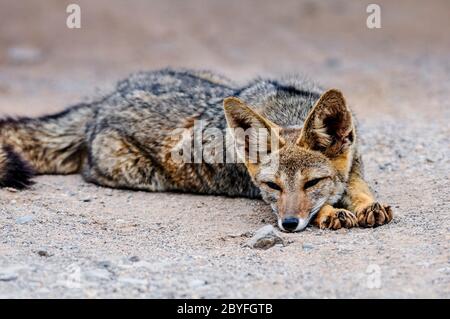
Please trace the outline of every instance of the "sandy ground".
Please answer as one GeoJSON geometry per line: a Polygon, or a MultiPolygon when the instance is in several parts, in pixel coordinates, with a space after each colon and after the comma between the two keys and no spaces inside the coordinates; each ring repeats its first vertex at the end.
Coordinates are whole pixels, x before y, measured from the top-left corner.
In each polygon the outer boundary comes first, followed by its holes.
{"type": "Polygon", "coordinates": [[[0,0],[0,115],[37,115],[60,110],[68,105],[108,91],[120,78],[135,70],[174,66],[210,68],[244,83],[253,76],[294,72],[303,72],[326,86],[342,88],[359,119],[367,176],[381,201],[393,206],[397,215],[391,224],[379,228],[323,231],[311,227],[299,234],[281,234],[288,244],[263,251],[244,247],[248,234],[274,221],[269,208],[259,201],[177,194],[135,192],[102,188],[86,183],[78,176],[40,176],[32,188],[22,192],[0,191],[0,298],[45,297],[142,297],[183,298],[265,297],[274,298],[450,297],[449,203],[450,113],[450,26],[448,1],[377,1],[382,6],[382,29],[366,29],[366,1],[105,1],[76,1],[82,7],[82,29],[70,30],[65,27],[65,1],[48,0],[44,2],[0,0]]]}

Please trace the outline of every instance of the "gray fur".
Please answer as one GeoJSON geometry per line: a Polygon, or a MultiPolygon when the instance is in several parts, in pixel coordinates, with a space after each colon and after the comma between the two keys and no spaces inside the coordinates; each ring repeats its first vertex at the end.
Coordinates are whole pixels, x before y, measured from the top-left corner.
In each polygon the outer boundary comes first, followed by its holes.
{"type": "Polygon", "coordinates": [[[207,124],[205,128],[214,127],[224,130],[226,125],[222,103],[225,97],[236,96],[253,106],[256,110],[281,127],[301,126],[314,103],[322,91],[317,85],[300,77],[291,76],[277,80],[267,79],[258,79],[241,88],[225,77],[205,71],[162,69],[164,70],[137,73],[118,83],[115,91],[99,100],[89,104],[76,106],[56,115],[34,119],[19,119],[12,124],[5,123],[0,126],[3,130],[1,144],[12,145],[22,157],[29,161],[38,173],[70,173],[81,171],[86,180],[105,186],[141,189],[153,191],[183,191],[234,196],[259,197],[259,190],[253,185],[244,164],[185,164],[183,168],[186,172],[182,179],[191,179],[190,182],[176,182],[167,172],[164,158],[169,150],[163,142],[175,129],[184,127],[187,118],[203,119],[207,124]],[[111,149],[107,151],[112,141],[122,139],[135,146],[149,165],[133,176],[119,176],[105,168],[105,165],[118,164],[116,160],[109,158],[111,149]],[[42,156],[34,157],[27,155],[28,150],[14,144],[16,139],[9,138],[13,130],[27,132],[19,134],[36,135],[36,148],[47,154],[54,154],[54,163],[41,164],[42,156]],[[67,151],[71,149],[71,156],[80,161],[78,154],[82,157],[82,163],[72,165],[70,169],[61,169],[62,163],[68,159],[67,151]]]}

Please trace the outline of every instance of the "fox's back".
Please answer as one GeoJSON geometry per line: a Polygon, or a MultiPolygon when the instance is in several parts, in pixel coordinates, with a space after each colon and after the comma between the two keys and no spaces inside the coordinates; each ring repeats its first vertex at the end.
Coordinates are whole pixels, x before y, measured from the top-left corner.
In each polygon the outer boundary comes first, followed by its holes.
{"type": "Polygon", "coordinates": [[[194,190],[204,193],[219,193],[257,195],[258,191],[253,185],[243,164],[235,163],[174,163],[171,157],[174,147],[180,144],[180,134],[175,131],[182,129],[192,141],[196,140],[195,125],[201,122],[202,129],[214,128],[224,131],[227,125],[223,108],[223,99],[230,96],[239,97],[250,105],[258,112],[283,128],[301,128],[308,113],[320,94],[320,89],[312,83],[298,77],[291,77],[274,80],[257,79],[244,86],[239,86],[222,76],[207,72],[165,69],[158,71],[137,73],[119,83],[115,92],[98,103],[95,119],[90,128],[90,139],[93,140],[102,131],[108,130],[119,131],[125,139],[129,140],[150,157],[155,166],[160,166],[161,176],[166,175],[174,190],[194,190]],[[241,181],[238,188],[235,183],[236,179],[241,181]]]}
{"type": "Polygon", "coordinates": [[[185,120],[192,118],[216,120],[224,117],[221,105],[224,98],[233,94],[238,89],[231,81],[223,77],[208,72],[180,71],[169,69],[137,73],[118,83],[115,93],[108,99],[103,102],[106,109],[113,107],[117,110],[135,111],[143,121],[139,123],[148,122],[158,125],[158,121],[163,120],[166,129],[173,129],[182,125],[185,120]]]}
{"type": "MultiPolygon", "coordinates": [[[[189,143],[205,144],[210,142],[195,134],[196,124],[201,123],[201,130],[214,129],[224,131],[227,126],[223,105],[225,97],[235,96],[246,102],[259,113],[283,128],[301,127],[309,111],[321,92],[314,84],[297,77],[284,78],[277,80],[257,79],[242,87],[222,76],[203,71],[163,69],[163,70],[137,73],[120,82],[112,93],[92,103],[82,103],[57,114],[36,119],[7,120],[0,124],[0,145],[11,145],[37,173],[71,173],[81,171],[86,180],[113,187],[130,187],[140,189],[190,191],[213,194],[225,194],[233,196],[257,196],[259,192],[252,182],[243,163],[225,161],[212,163],[196,162],[176,163],[172,157],[174,148],[187,136],[189,143]]],[[[229,150],[220,140],[213,143],[222,144],[223,153],[229,150]]]]}
{"type": "MultiPolygon", "coordinates": [[[[210,126],[222,129],[226,127],[222,104],[225,97],[236,96],[248,103],[257,111],[281,127],[294,127],[301,126],[314,103],[322,93],[322,89],[312,82],[302,77],[297,76],[285,77],[277,80],[267,79],[257,79],[244,86],[240,86],[223,76],[205,71],[198,71],[165,69],[163,70],[137,73],[119,83],[115,92],[107,99],[103,100],[102,104],[106,110],[105,115],[111,116],[111,106],[117,111],[125,111],[129,114],[132,109],[135,118],[139,120],[138,126],[145,124],[171,130],[175,128],[182,127],[194,119],[203,120],[210,126]],[[164,121],[160,126],[160,121],[164,121]]],[[[128,120],[133,121],[133,116],[128,120]]]]}

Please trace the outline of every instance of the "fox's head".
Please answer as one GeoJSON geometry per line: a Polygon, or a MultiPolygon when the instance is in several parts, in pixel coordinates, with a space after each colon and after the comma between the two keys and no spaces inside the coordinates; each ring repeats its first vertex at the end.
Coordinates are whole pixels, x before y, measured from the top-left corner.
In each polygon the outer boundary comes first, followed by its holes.
{"type": "Polygon", "coordinates": [[[283,129],[253,109],[237,98],[231,97],[224,100],[224,108],[228,125],[234,132],[236,128],[257,132],[262,130],[268,134],[263,147],[266,151],[262,154],[258,153],[256,157],[251,156],[252,148],[250,144],[256,141],[261,145],[260,133],[240,134],[234,134],[235,145],[242,145],[237,154],[242,158],[253,181],[260,189],[263,199],[269,203],[278,217],[278,222],[280,229],[288,231],[299,231],[304,229],[325,203],[333,204],[338,201],[344,190],[344,184],[347,179],[352,160],[352,147],[354,143],[355,133],[351,114],[340,91],[334,90],[329,90],[320,97],[309,113],[302,128],[292,129],[283,129]]]}

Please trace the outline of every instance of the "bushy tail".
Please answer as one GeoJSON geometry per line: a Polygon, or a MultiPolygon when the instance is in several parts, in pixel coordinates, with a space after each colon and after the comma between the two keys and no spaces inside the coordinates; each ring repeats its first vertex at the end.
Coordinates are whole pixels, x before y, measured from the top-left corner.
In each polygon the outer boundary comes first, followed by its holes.
{"type": "Polygon", "coordinates": [[[29,118],[9,119],[0,120],[0,187],[24,188],[31,184],[32,174],[68,174],[77,172],[81,167],[85,154],[85,139],[87,122],[92,118],[94,110],[91,105],[82,104],[75,106],[57,114],[33,119],[29,118]]]}
{"type": "Polygon", "coordinates": [[[14,152],[10,146],[3,146],[0,150],[0,187],[12,187],[18,189],[22,189],[32,184],[31,178],[33,177],[34,173],[31,167],[26,162],[22,160],[18,154],[14,152]]]}

